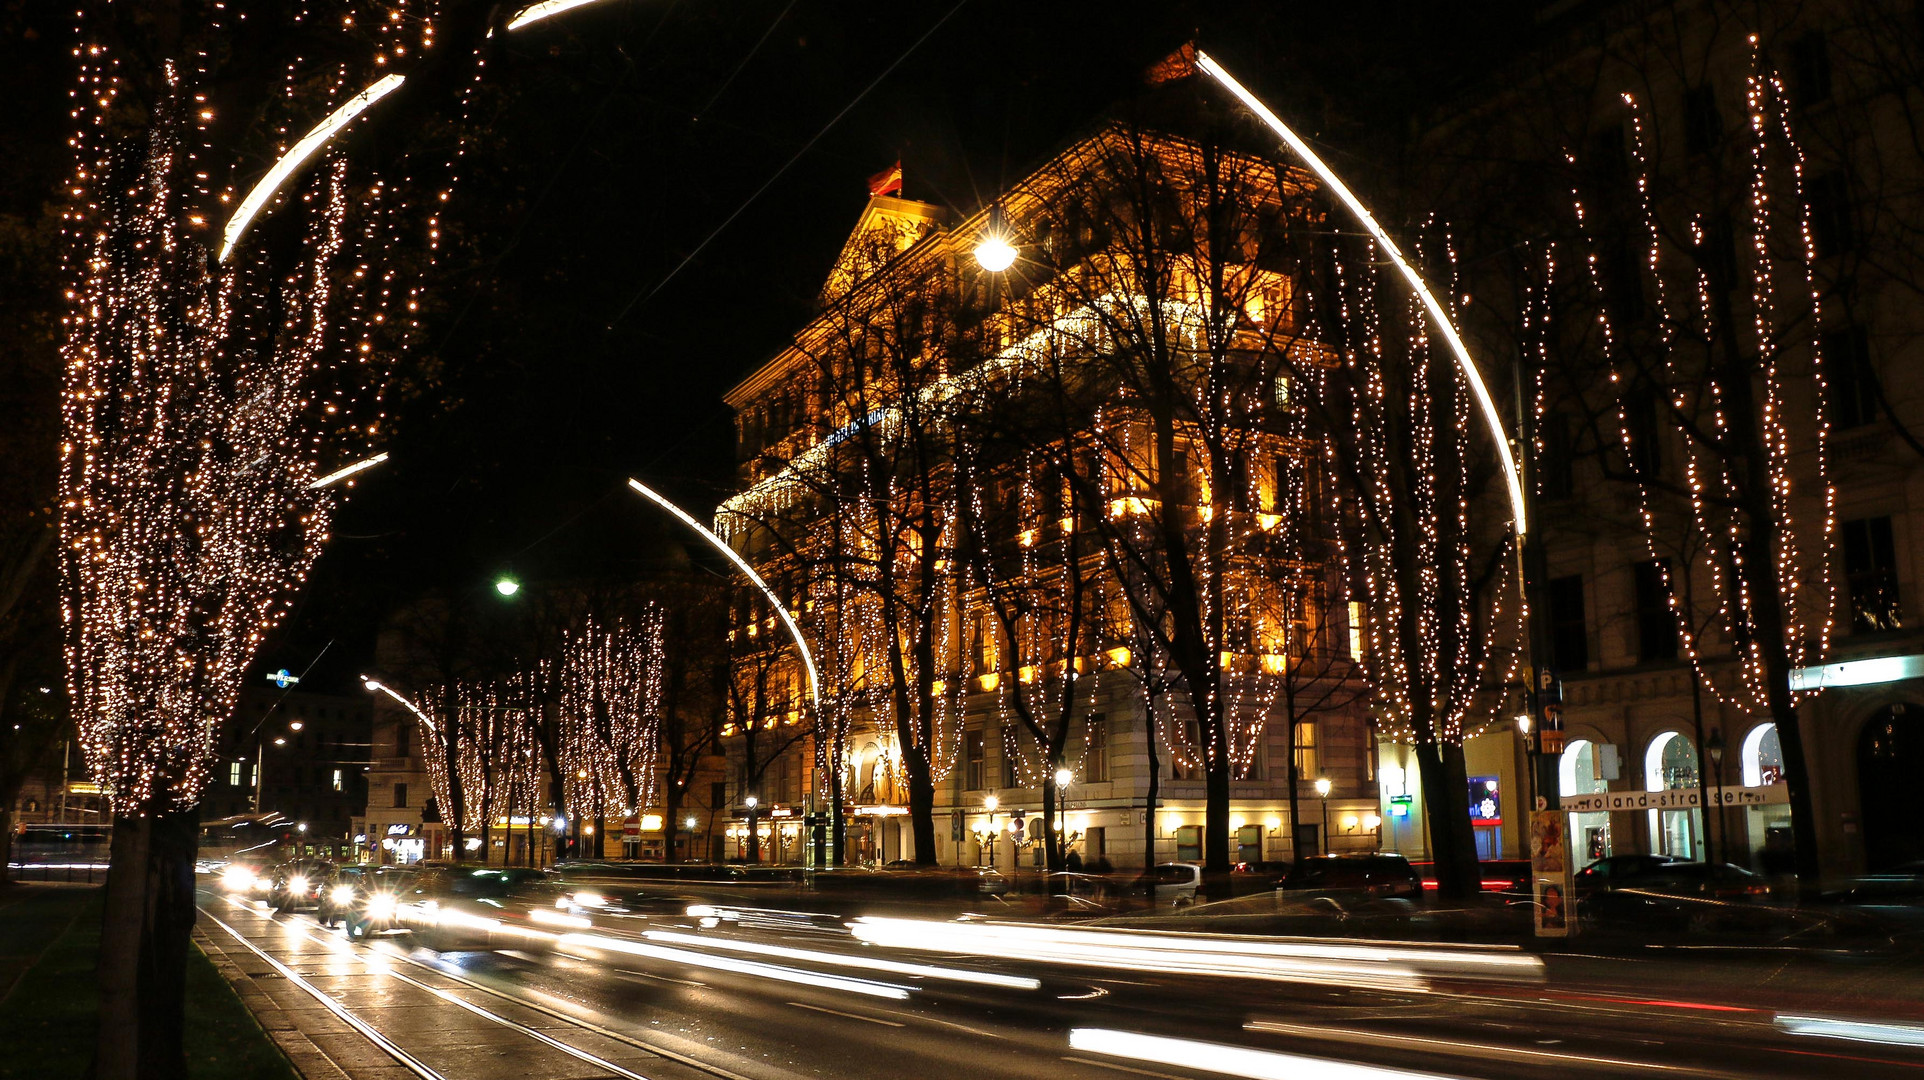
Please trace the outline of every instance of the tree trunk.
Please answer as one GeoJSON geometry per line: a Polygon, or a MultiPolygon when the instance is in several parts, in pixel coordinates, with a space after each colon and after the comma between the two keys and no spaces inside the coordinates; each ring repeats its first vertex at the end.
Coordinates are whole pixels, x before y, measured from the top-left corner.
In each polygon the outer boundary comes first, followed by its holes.
{"type": "Polygon", "coordinates": [[[1232,762],[1227,747],[1223,745],[1217,754],[1205,756],[1205,790],[1204,869],[1206,874],[1226,874],[1231,870],[1229,833],[1232,762]]]}
{"type": "Polygon", "coordinates": [[[4,801],[0,801],[0,886],[11,882],[10,867],[14,841],[14,825],[13,798],[9,797],[4,801]]]}
{"type": "MultiPolygon", "coordinates": [[[[663,785],[664,825],[664,852],[662,862],[667,863],[674,863],[679,861],[678,843],[681,830],[681,817],[682,795],[681,789],[672,781],[663,785]]],[[[691,845],[693,835],[691,831],[690,836],[691,845]]]]}
{"type": "Polygon", "coordinates": [[[1159,800],[1160,780],[1160,766],[1156,743],[1156,723],[1154,717],[1154,703],[1152,699],[1146,712],[1147,726],[1145,743],[1148,753],[1148,780],[1146,794],[1144,827],[1145,849],[1144,879],[1152,904],[1155,896],[1155,878],[1157,826],[1156,815],[1159,800]]]}
{"type": "MultiPolygon", "coordinates": [[[[1055,873],[1063,870],[1060,836],[1057,826],[1057,802],[1060,794],[1052,771],[1044,774],[1042,790],[1042,812],[1044,820],[1045,868],[1048,873],[1055,873]]],[[[1053,763],[1045,762],[1045,767],[1053,763]]]]}
{"type": "Polygon", "coordinates": [[[1285,700],[1285,719],[1287,728],[1286,751],[1287,801],[1291,858],[1292,862],[1299,860],[1302,854],[1297,851],[1296,837],[1299,833],[1299,785],[1301,779],[1297,761],[1296,726],[1297,722],[1294,690],[1295,672],[1293,663],[1286,675],[1284,686],[1285,700]]]}
{"type": "Polygon", "coordinates": [[[91,1075],[96,1080],[178,1080],[187,1074],[183,1040],[185,977],[191,930],[196,918],[194,864],[198,843],[198,809],[142,816],[115,816],[98,966],[99,1024],[91,1075]]]}
{"type": "Polygon", "coordinates": [[[1415,748],[1423,787],[1424,805],[1440,897],[1454,899],[1469,897],[1480,891],[1480,877],[1474,833],[1467,809],[1468,780],[1463,748],[1455,743],[1419,742],[1415,748]]]}
{"type": "Polygon", "coordinates": [[[923,866],[937,865],[934,817],[935,788],[931,767],[923,747],[916,746],[903,753],[903,759],[908,775],[910,812],[916,864],[923,866]]]}

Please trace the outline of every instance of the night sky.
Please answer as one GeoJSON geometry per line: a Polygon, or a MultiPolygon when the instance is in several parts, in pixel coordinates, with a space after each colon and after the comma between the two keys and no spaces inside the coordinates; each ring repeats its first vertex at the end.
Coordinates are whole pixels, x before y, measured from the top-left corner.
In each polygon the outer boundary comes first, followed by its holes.
{"type": "MultiPolygon", "coordinates": [[[[975,0],[861,5],[837,0],[607,0],[513,37],[485,107],[485,144],[457,191],[449,229],[459,240],[442,267],[423,352],[439,360],[440,380],[397,405],[389,463],[359,486],[297,611],[258,658],[261,670],[302,670],[333,641],[310,681],[318,689],[344,689],[368,661],[380,617],[409,598],[438,590],[484,589],[504,571],[530,583],[641,573],[685,558],[686,536],[621,485],[636,474],[702,515],[725,493],[732,469],[731,426],[719,395],[778,350],[807,317],[826,270],[866,200],[865,178],[901,158],[907,196],[970,211],[1094,123],[1108,106],[1139,91],[1142,69],[1193,37],[1266,95],[1367,188],[1408,117],[1529,30],[1528,3],[1482,4],[1473,20],[1437,4],[1347,3],[1326,11],[1289,3],[1070,3],[1047,0],[975,0]],[[848,112],[774,183],[768,181],[843,109],[848,112]]],[[[29,217],[65,168],[66,24],[38,0],[10,0],[0,18],[0,83],[19,110],[0,139],[6,212],[29,217]]],[[[51,281],[19,283],[18,265],[4,302],[14,332],[23,309],[57,310],[51,281]]]]}

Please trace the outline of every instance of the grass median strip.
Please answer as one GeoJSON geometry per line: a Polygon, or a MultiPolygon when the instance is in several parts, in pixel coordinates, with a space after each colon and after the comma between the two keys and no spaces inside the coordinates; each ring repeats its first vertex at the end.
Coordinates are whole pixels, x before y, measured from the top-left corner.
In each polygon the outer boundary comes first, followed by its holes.
{"type": "MultiPolygon", "coordinates": [[[[8,888],[0,905],[0,990],[11,987],[0,1000],[0,1080],[84,1075],[92,1056],[98,1000],[95,966],[100,937],[102,892],[98,887],[19,885],[8,888]]],[[[209,1080],[297,1080],[297,1073],[207,958],[196,948],[189,953],[186,987],[186,1048],[190,1078],[209,1080]]]]}

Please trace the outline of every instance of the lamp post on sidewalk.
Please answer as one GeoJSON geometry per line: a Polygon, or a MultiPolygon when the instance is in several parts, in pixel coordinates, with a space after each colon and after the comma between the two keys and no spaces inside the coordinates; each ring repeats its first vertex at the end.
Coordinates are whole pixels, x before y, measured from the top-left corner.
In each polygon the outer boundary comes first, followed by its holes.
{"type": "Polygon", "coordinates": [[[1320,847],[1325,854],[1329,851],[1329,811],[1328,800],[1333,788],[1333,781],[1327,777],[1321,777],[1316,780],[1314,785],[1322,806],[1322,827],[1320,847]]]}

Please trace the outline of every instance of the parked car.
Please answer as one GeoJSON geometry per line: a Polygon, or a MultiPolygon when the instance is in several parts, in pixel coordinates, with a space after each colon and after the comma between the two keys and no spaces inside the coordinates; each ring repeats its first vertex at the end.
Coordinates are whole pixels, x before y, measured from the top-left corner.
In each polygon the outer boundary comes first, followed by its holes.
{"type": "MultiPolygon", "coordinates": [[[[1497,894],[1513,900],[1532,896],[1532,870],[1529,860],[1484,860],[1479,863],[1479,877],[1481,890],[1486,893],[1497,894]]],[[[1438,888],[1435,863],[1423,861],[1411,863],[1422,879],[1422,886],[1426,893],[1433,892],[1438,888]]]]}
{"type": "Polygon", "coordinates": [[[1780,913],[1751,906],[1767,898],[1770,890],[1767,880],[1739,866],[1672,860],[1659,864],[1647,864],[1632,873],[1622,873],[1620,865],[1586,879],[1595,864],[1578,873],[1578,916],[1587,921],[1636,927],[1695,931],[1744,927],[1763,929],[1782,921],[1780,913]]]}
{"type": "Polygon", "coordinates": [[[1413,899],[1423,895],[1422,881],[1416,870],[1404,855],[1390,853],[1369,853],[1365,854],[1332,854],[1305,858],[1297,861],[1278,888],[1291,891],[1310,890],[1327,893],[1342,892],[1360,892],[1372,898],[1400,897],[1413,899]]]}
{"type": "Polygon", "coordinates": [[[1154,882],[1154,903],[1159,907],[1166,905],[1177,907],[1187,906],[1195,903],[1202,878],[1202,866],[1190,863],[1166,863],[1157,865],[1153,868],[1154,882]]]}
{"type": "Polygon", "coordinates": [[[343,925],[350,938],[360,939],[392,928],[397,893],[412,881],[414,870],[392,866],[355,865],[337,868],[322,895],[316,909],[317,920],[324,926],[343,925]]]}
{"type": "Polygon", "coordinates": [[[1639,855],[1610,856],[1594,861],[1575,874],[1574,883],[1578,898],[1600,889],[1620,887],[1622,883],[1656,874],[1666,867],[1687,861],[1674,856],[1664,855],[1639,855]]]}
{"type": "Polygon", "coordinates": [[[333,864],[323,860],[302,858],[282,863],[271,870],[271,884],[267,892],[268,905],[278,912],[286,912],[318,907],[323,887],[331,880],[335,869],[333,864]]]}

